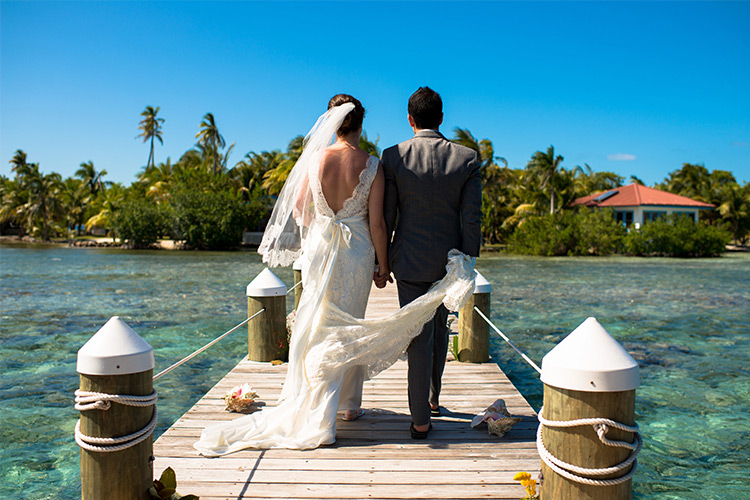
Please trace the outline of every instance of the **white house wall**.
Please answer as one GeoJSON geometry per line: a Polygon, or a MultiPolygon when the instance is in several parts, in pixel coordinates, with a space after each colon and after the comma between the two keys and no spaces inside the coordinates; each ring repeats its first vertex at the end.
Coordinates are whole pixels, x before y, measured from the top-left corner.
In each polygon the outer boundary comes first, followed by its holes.
{"type": "Polygon", "coordinates": [[[699,214],[701,209],[693,207],[665,206],[645,205],[639,206],[624,206],[612,207],[615,212],[620,212],[633,211],[633,222],[643,226],[643,211],[653,211],[666,212],[667,216],[675,212],[688,213],[693,213],[696,221],[699,220],[699,214]]]}

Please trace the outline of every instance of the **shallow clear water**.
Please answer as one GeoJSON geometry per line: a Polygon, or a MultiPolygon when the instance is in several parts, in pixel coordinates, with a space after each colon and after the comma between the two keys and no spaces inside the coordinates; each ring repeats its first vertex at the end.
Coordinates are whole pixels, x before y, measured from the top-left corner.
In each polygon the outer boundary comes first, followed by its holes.
{"type": "MultiPolygon", "coordinates": [[[[747,474],[750,449],[747,416],[750,410],[750,255],[732,255],[718,259],[692,260],[613,258],[527,258],[485,255],[476,266],[493,284],[492,320],[536,362],[588,316],[595,316],[641,364],[641,386],[637,393],[636,413],[645,441],[635,482],[635,498],[694,499],[750,498],[747,474]]],[[[71,437],[78,414],[73,408],[73,392],[77,387],[76,352],[112,315],[118,315],[155,348],[157,372],[242,321],[246,314],[245,287],[263,268],[256,253],[163,252],[0,246],[0,393],[3,401],[0,416],[0,490],[6,499],[80,499],[78,449],[71,437]]],[[[167,428],[246,354],[246,335],[242,329],[155,383],[161,412],[157,436],[167,428]]],[[[492,355],[535,407],[540,408],[542,387],[535,372],[500,339],[493,336],[492,355]]],[[[276,274],[291,286],[292,271],[281,268],[276,274]]]]}
{"type": "MultiPolygon", "coordinates": [[[[750,254],[732,254],[719,259],[564,258],[481,257],[476,266],[493,284],[491,307],[493,322],[539,365],[543,356],[587,317],[593,316],[639,361],[641,385],[636,394],[636,418],[644,438],[644,448],[639,457],[639,469],[634,481],[634,498],[687,499],[750,499],[750,426],[747,419],[750,412],[750,254]]],[[[492,335],[492,355],[537,410],[542,405],[542,385],[535,372],[501,338],[492,335]]]]}

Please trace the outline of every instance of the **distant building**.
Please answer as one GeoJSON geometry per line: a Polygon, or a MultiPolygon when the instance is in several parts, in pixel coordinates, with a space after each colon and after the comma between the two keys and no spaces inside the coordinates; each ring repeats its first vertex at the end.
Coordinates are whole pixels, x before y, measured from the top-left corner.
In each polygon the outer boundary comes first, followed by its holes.
{"type": "Polygon", "coordinates": [[[689,198],[634,183],[622,187],[576,199],[570,206],[583,205],[589,207],[605,207],[614,209],[616,220],[626,226],[636,223],[639,226],[647,222],[673,214],[679,214],[690,218],[694,221],[698,221],[700,211],[712,209],[716,206],[689,198]]]}

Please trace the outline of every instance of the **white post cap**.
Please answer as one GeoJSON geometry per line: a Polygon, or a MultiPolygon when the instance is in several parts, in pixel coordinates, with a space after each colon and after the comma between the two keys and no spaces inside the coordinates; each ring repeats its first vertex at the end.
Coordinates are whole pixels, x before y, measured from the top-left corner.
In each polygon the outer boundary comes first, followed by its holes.
{"type": "Polygon", "coordinates": [[[248,297],[265,297],[286,295],[287,291],[286,285],[269,269],[265,268],[247,287],[246,293],[248,297]]]}
{"type": "Polygon", "coordinates": [[[302,258],[298,259],[293,263],[292,269],[296,271],[302,271],[302,258]]]}
{"type": "Polygon", "coordinates": [[[154,359],[153,348],[117,316],[113,316],[78,352],[77,359],[77,373],[91,375],[121,375],[145,372],[154,368],[155,364],[154,359]]]}
{"type": "Polygon", "coordinates": [[[640,384],[638,364],[612,336],[593,317],[589,317],[545,356],[542,361],[541,381],[550,386],[571,390],[589,392],[616,392],[636,389],[640,384]]]}
{"type": "Polygon", "coordinates": [[[482,274],[475,270],[475,285],[474,292],[475,294],[484,293],[488,294],[491,293],[491,284],[482,274]]]}

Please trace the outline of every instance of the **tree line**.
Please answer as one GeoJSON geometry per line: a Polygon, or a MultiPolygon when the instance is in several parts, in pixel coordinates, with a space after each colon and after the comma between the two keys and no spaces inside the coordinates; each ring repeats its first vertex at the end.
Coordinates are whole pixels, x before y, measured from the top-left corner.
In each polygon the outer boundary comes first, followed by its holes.
{"type": "MultiPolygon", "coordinates": [[[[250,152],[230,167],[229,159],[235,144],[227,146],[212,113],[205,114],[195,136],[196,144],[173,163],[170,158],[160,163],[155,162],[155,142],[163,143],[163,118],[159,117],[160,107],[147,106],[141,114],[138,138],[149,144],[147,161],[130,186],[104,180],[108,171],[96,167],[91,161],[82,163],[73,176],[64,179],[57,173],[44,174],[37,163],[30,162],[25,152],[18,149],[10,161],[15,178],[0,177],[0,232],[13,231],[47,240],[57,237],[73,238],[101,227],[115,240],[125,241],[133,248],[147,247],[163,237],[179,240],[188,248],[222,249],[238,246],[244,231],[262,230],[277,195],[303,149],[303,136],[293,137],[285,150],[250,152]]],[[[485,244],[509,244],[520,251],[518,236],[534,227],[542,228],[545,220],[573,220],[570,205],[576,198],[622,186],[626,178],[612,172],[596,172],[587,164],[567,168],[553,146],[533,153],[524,169],[511,169],[504,158],[496,154],[491,139],[476,139],[467,128],[455,128],[451,140],[477,151],[483,180],[482,233],[485,244]],[[523,232],[518,230],[531,222],[523,232]]],[[[654,187],[716,205],[718,210],[703,213],[701,224],[724,228],[736,243],[745,244],[750,236],[750,183],[740,185],[731,172],[720,170],[709,171],[705,166],[686,163],[654,187]]],[[[359,146],[372,155],[380,156],[378,141],[371,141],[364,132],[359,146]]],[[[632,175],[628,182],[644,183],[632,175]]]]}

